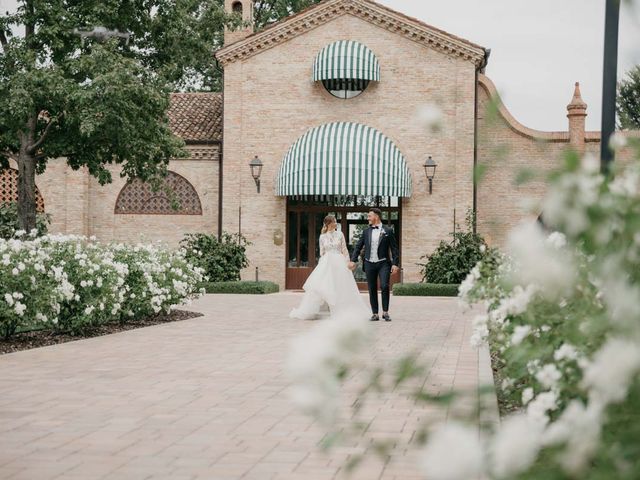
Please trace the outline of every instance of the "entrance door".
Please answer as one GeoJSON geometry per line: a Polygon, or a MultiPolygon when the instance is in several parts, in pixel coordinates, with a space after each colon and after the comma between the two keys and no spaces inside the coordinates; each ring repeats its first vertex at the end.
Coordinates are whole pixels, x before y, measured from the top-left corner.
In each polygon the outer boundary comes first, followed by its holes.
{"type": "MultiPolygon", "coordinates": [[[[384,225],[393,228],[400,249],[401,241],[401,208],[397,198],[366,197],[340,197],[327,196],[310,199],[287,199],[287,242],[286,289],[300,289],[320,259],[318,240],[325,216],[331,214],[337,218],[338,230],[344,233],[350,255],[368,224],[367,215],[370,205],[376,206],[382,210],[384,225]]],[[[362,268],[362,262],[358,262],[355,277],[361,291],[367,289],[366,277],[362,268]]],[[[391,277],[392,284],[400,281],[400,272],[391,277]]]]}

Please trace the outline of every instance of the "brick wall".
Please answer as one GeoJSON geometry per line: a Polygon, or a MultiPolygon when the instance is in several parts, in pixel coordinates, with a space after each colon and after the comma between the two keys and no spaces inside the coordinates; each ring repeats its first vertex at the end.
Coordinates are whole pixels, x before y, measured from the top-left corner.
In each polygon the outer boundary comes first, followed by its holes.
{"type": "Polygon", "coordinates": [[[52,220],[50,231],[56,233],[94,235],[101,241],[113,241],[134,242],[142,240],[164,242],[175,247],[185,233],[205,232],[218,233],[218,145],[210,147],[186,147],[197,154],[188,159],[171,160],[169,170],[176,172],[190,182],[198,194],[202,207],[202,215],[142,215],[114,214],[116,199],[126,180],[120,177],[120,169],[117,165],[109,167],[113,178],[113,183],[102,186],[84,169],[75,171],[68,167],[64,158],[50,160],[45,172],[37,177],[36,182],[44,199],[46,212],[51,214],[52,220]]]}
{"type": "Polygon", "coordinates": [[[406,281],[419,281],[419,257],[432,250],[452,230],[453,210],[463,214],[472,204],[474,65],[469,62],[442,54],[348,14],[249,58],[228,64],[225,68],[224,101],[224,185],[223,222],[225,230],[237,232],[240,221],[242,231],[253,243],[249,250],[250,265],[244,273],[244,278],[252,279],[257,265],[262,277],[285,285],[285,245],[274,246],[273,238],[275,231],[285,231],[285,199],[274,196],[275,174],[286,151],[307,129],[332,121],[354,121],[372,126],[393,140],[405,156],[413,177],[413,196],[403,202],[402,260],[406,281]],[[312,63],[319,50],[330,42],[346,38],[356,40],[371,48],[381,64],[381,83],[370,85],[364,93],[354,99],[342,100],[332,97],[322,86],[312,81],[312,63]],[[438,102],[445,113],[441,133],[429,133],[415,120],[416,106],[438,102]],[[429,154],[439,163],[433,195],[429,196],[427,183],[422,165],[429,154]],[[258,195],[247,163],[257,154],[264,164],[262,175],[262,193],[258,195]]]}
{"type": "MultiPolygon", "coordinates": [[[[519,123],[502,104],[491,80],[481,74],[478,87],[478,163],[486,169],[483,177],[478,186],[477,199],[478,230],[493,245],[503,245],[510,229],[525,220],[533,220],[542,212],[537,209],[532,212],[530,206],[541,201],[547,189],[546,179],[549,173],[561,166],[564,152],[569,148],[598,157],[600,148],[599,132],[585,132],[585,116],[572,116],[567,121],[568,131],[548,132],[530,129],[519,123]],[[516,182],[518,175],[527,169],[535,175],[532,180],[522,184],[516,182]]],[[[631,161],[633,153],[629,147],[617,153],[617,161],[624,163],[631,161]]],[[[636,136],[638,132],[625,132],[626,136],[636,136]]]]}

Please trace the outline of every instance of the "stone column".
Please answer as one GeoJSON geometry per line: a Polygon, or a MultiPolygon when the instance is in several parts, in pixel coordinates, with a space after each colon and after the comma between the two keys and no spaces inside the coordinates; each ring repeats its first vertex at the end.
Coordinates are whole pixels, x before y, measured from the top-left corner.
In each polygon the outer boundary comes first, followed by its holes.
{"type": "Polygon", "coordinates": [[[573,98],[567,106],[567,115],[569,122],[569,135],[571,148],[580,153],[583,153],[585,148],[585,123],[587,104],[582,100],[579,86],[579,82],[576,82],[573,98]]]}

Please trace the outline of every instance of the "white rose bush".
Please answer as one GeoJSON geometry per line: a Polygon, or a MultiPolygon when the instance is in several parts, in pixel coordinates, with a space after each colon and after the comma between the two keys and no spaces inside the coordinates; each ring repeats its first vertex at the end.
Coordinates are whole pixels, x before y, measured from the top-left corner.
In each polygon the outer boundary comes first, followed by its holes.
{"type": "Polygon", "coordinates": [[[201,294],[200,286],[204,280],[203,270],[190,264],[183,249],[173,251],[154,245],[102,244],[91,238],[69,235],[51,235],[37,236],[18,231],[14,238],[0,241],[0,336],[6,339],[18,331],[47,329],[75,334],[83,334],[100,325],[115,322],[122,323],[162,312],[168,313],[173,307],[187,302],[201,294]]]}
{"type": "MultiPolygon", "coordinates": [[[[563,167],[549,177],[549,189],[541,205],[543,223],[532,220],[514,228],[503,251],[491,250],[460,285],[459,297],[463,307],[474,307],[472,345],[490,345],[502,418],[497,427],[483,427],[482,436],[477,435],[484,402],[477,401],[478,412],[453,413],[445,424],[425,424],[412,441],[422,453],[421,469],[428,480],[511,479],[640,479],[640,252],[640,164],[617,165],[611,176],[603,176],[592,159],[568,153],[563,167]]],[[[362,404],[368,391],[392,391],[406,380],[423,378],[425,368],[413,355],[399,359],[392,372],[382,372],[377,368],[355,405],[362,404]]],[[[443,404],[467,395],[483,395],[486,390],[432,396],[419,387],[409,392],[417,402],[443,404]]],[[[323,384],[331,386],[315,399],[305,395],[305,405],[333,405],[329,397],[338,394],[337,383],[327,380],[327,367],[317,367],[324,375],[323,384]]],[[[349,369],[348,361],[333,372],[339,381],[349,369]]],[[[313,365],[306,364],[305,379],[313,372],[313,365]]],[[[375,449],[384,455],[393,454],[389,449],[375,449]]],[[[325,344],[326,352],[336,348],[325,344]]]]}
{"type": "Polygon", "coordinates": [[[500,379],[499,392],[503,404],[512,411],[482,449],[486,463],[477,473],[493,478],[527,479],[602,478],[631,479],[640,478],[640,420],[640,273],[640,167],[636,164],[620,167],[610,179],[600,174],[588,160],[569,154],[565,170],[554,175],[542,208],[545,227],[532,223],[524,224],[512,231],[505,254],[478,266],[465,282],[459,295],[465,304],[482,303],[487,310],[474,319],[473,341],[477,344],[489,342],[500,379]]]}

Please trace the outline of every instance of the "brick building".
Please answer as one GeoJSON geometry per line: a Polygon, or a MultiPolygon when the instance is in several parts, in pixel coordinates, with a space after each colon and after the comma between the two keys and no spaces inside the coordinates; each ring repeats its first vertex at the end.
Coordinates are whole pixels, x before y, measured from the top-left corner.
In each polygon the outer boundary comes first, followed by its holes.
{"type": "MultiPolygon", "coordinates": [[[[172,210],[168,199],[136,181],[127,183],[114,172],[114,183],[102,187],[85,171],[72,171],[62,159],[54,160],[36,180],[44,210],[52,215],[52,231],[93,235],[104,241],[162,240],[174,245],[188,232],[241,232],[252,244],[248,249],[250,264],[243,277],[252,279],[257,266],[261,279],[273,280],[286,288],[299,288],[318,260],[317,238],[324,215],[334,213],[350,244],[364,227],[367,207],[381,206],[385,223],[393,225],[399,238],[405,282],[420,280],[418,261],[453,230],[454,218],[463,225],[466,211],[476,210],[479,230],[491,243],[500,245],[510,227],[533,214],[522,209],[523,199],[541,199],[546,185],[540,179],[518,187],[513,180],[525,166],[543,173],[554,168],[566,148],[598,153],[601,134],[585,131],[586,106],[576,85],[568,110],[568,131],[548,132],[532,130],[520,124],[501,103],[492,81],[484,74],[489,55],[487,49],[368,0],[327,0],[255,33],[251,28],[253,0],[225,0],[226,8],[242,13],[248,27],[225,34],[225,46],[215,54],[224,71],[224,94],[204,93],[173,94],[169,115],[174,132],[185,140],[191,157],[170,161],[168,183],[180,201],[180,210],[172,210]],[[427,104],[441,113],[439,128],[426,128],[416,111],[427,104]],[[437,164],[431,193],[424,165],[429,155],[437,164]],[[259,189],[249,165],[257,156],[261,163],[259,189]],[[476,164],[486,167],[485,177],[475,186],[472,175],[476,164]]],[[[2,178],[5,199],[13,196],[16,176],[7,171],[2,178]]]]}

